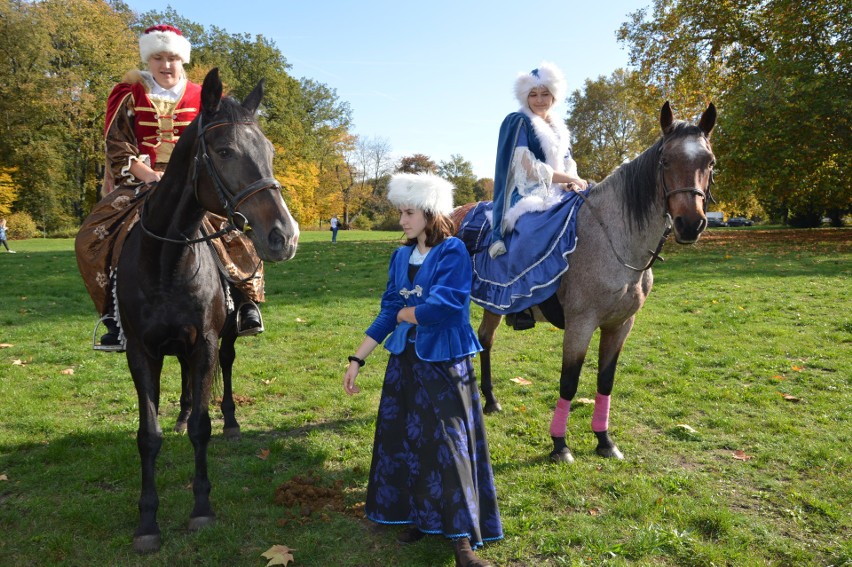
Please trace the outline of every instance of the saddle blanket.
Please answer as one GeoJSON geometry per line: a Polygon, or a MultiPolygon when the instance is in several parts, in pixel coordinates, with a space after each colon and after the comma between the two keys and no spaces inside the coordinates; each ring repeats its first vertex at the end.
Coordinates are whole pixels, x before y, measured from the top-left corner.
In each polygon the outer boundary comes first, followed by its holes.
{"type": "Polygon", "coordinates": [[[562,275],[569,269],[569,257],[576,248],[576,221],[583,199],[574,192],[562,192],[554,204],[545,210],[526,212],[517,219],[514,229],[503,235],[507,253],[492,259],[487,251],[491,241],[491,217],[493,206],[491,201],[478,202],[462,219],[457,236],[464,241],[471,255],[473,267],[471,300],[489,311],[503,315],[519,312],[543,302],[556,293],[562,275]]]}

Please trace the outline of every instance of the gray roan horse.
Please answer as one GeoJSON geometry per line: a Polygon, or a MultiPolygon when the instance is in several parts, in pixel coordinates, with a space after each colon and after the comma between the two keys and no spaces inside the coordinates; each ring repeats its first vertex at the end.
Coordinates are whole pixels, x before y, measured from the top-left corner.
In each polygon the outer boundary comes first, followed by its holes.
{"type": "MultiPolygon", "coordinates": [[[[233,226],[249,235],[261,259],[274,262],[291,259],[296,252],[299,230],[284,202],[272,169],[273,148],[259,128],[255,115],[263,94],[263,82],[259,83],[242,104],[231,98],[222,98],[222,85],[217,69],[212,69],[203,82],[200,113],[181,136],[157,189],[151,192],[143,206],[139,222],[143,230],[132,230],[125,242],[117,268],[117,295],[121,320],[126,339],[126,356],[138,396],[139,420],[137,443],[141,461],[142,485],[139,503],[140,521],[134,535],[133,548],[140,553],[158,551],[161,541],[157,520],[158,498],[155,482],[155,463],[164,437],[158,421],[161,371],[166,354],[178,357],[186,391],[192,405],[186,429],[195,453],[195,471],[192,483],[195,504],[190,515],[190,531],[211,523],[215,517],[209,501],[210,485],[207,469],[207,448],[211,433],[209,406],[221,335],[233,328],[233,317],[215,256],[206,244],[200,234],[199,227],[206,210],[227,217],[233,226]]],[[[228,342],[232,363],[234,336],[228,342]]]]}
{"type": "MultiPolygon", "coordinates": [[[[577,219],[577,246],[570,258],[570,268],[563,276],[556,294],[564,321],[551,321],[560,326],[564,323],[563,350],[559,400],[555,409],[550,431],[553,442],[551,460],[570,463],[574,459],[564,440],[570,404],[577,391],[579,378],[591,338],[596,329],[600,329],[597,393],[592,428],[598,438],[597,453],[605,457],[624,458],[608,434],[609,403],[618,357],[633,325],[635,317],[651,290],[653,279],[651,267],[669,233],[673,231],[678,244],[696,243],[707,224],[705,210],[715,162],[709,139],[716,120],[716,109],[712,104],[704,111],[697,126],[675,120],[668,102],[661,108],[662,137],[634,160],[620,167],[590,191],[577,219]]],[[[491,352],[502,316],[486,310],[478,330],[478,337],[485,349],[481,354],[481,384],[487,414],[501,409],[492,391],[491,352]]]]}

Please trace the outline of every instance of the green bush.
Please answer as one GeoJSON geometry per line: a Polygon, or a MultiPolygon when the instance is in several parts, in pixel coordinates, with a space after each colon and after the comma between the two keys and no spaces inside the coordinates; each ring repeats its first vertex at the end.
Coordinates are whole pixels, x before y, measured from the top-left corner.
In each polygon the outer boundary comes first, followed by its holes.
{"type": "Polygon", "coordinates": [[[18,240],[34,238],[41,236],[41,234],[32,218],[26,212],[16,212],[5,217],[7,221],[7,234],[9,240],[18,240]]]}
{"type": "Polygon", "coordinates": [[[48,234],[49,238],[75,238],[79,230],[79,227],[68,226],[68,227],[60,228],[52,231],[48,234]]]}

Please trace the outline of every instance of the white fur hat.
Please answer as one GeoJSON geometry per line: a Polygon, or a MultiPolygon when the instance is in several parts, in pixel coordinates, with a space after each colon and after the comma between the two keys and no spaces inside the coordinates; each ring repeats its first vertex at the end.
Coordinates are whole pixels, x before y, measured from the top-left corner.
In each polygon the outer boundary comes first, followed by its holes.
{"type": "Polygon", "coordinates": [[[531,90],[537,87],[546,87],[554,99],[554,104],[561,102],[566,95],[567,84],[563,74],[557,66],[549,62],[541,62],[539,66],[528,73],[523,73],[519,74],[515,82],[514,88],[516,97],[523,107],[528,107],[527,99],[531,90]]]}
{"type": "Polygon", "coordinates": [[[149,58],[157,53],[166,52],[178,55],[185,65],[190,62],[191,45],[187,39],[183,36],[181,30],[176,27],[168,25],[158,25],[147,28],[139,39],[139,45],[141,58],[143,63],[147,63],[149,58]]]}
{"type": "Polygon", "coordinates": [[[453,192],[455,188],[452,183],[436,175],[428,173],[415,174],[411,173],[399,173],[392,176],[388,186],[388,198],[395,207],[409,206],[435,214],[450,215],[453,209],[453,192]]]}

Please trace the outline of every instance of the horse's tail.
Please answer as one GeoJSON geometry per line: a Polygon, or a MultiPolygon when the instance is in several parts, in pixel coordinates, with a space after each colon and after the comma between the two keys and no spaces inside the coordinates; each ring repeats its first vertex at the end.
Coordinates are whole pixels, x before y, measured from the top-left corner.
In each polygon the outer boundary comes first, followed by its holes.
{"type": "Polygon", "coordinates": [[[450,215],[450,218],[453,224],[454,235],[458,233],[461,223],[468,212],[479,203],[473,202],[462,205],[455,208],[450,215]]]}

